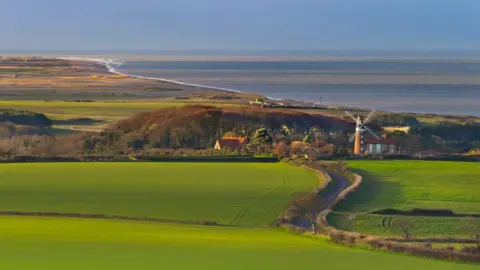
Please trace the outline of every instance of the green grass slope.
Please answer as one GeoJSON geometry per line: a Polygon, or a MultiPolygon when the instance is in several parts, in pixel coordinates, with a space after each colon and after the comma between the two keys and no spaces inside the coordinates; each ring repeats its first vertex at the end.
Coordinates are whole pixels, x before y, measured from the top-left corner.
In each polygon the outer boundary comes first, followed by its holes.
{"type": "Polygon", "coordinates": [[[461,270],[478,269],[478,266],[431,260],[381,252],[374,252],[331,245],[322,239],[314,240],[294,235],[278,229],[253,229],[132,222],[122,222],[106,220],[0,217],[0,269],[71,269],[196,269],[307,269],[320,267],[327,269],[366,269],[370,270],[381,269],[397,270],[410,269],[461,270]]]}
{"type": "Polygon", "coordinates": [[[350,161],[347,165],[365,177],[361,188],[351,195],[348,199],[340,208],[341,210],[362,212],[376,209],[389,208],[408,210],[414,208],[445,209],[450,209],[458,213],[480,213],[480,198],[479,194],[480,186],[480,163],[454,162],[405,161],[350,161]]]}
{"type": "MultiPolygon", "coordinates": [[[[387,229],[383,227],[382,222],[384,216],[367,214],[371,211],[388,208],[407,210],[415,208],[436,209],[450,209],[457,213],[480,213],[480,163],[412,161],[352,161],[347,164],[364,177],[361,187],[351,195],[336,209],[336,213],[330,216],[329,221],[332,225],[344,229],[379,235],[401,235],[400,230],[395,228],[387,229]]],[[[450,237],[454,236],[467,237],[467,228],[469,223],[475,223],[480,229],[480,219],[470,220],[466,218],[454,217],[401,217],[397,216],[392,219],[407,219],[411,224],[411,230],[414,237],[450,237]]]]}
{"type": "Polygon", "coordinates": [[[286,204],[301,192],[312,191],[318,184],[318,179],[313,173],[286,164],[240,163],[31,163],[29,164],[0,164],[0,211],[64,212],[69,213],[84,213],[147,217],[192,221],[214,221],[224,224],[247,225],[270,225],[284,208],[286,204]]]}

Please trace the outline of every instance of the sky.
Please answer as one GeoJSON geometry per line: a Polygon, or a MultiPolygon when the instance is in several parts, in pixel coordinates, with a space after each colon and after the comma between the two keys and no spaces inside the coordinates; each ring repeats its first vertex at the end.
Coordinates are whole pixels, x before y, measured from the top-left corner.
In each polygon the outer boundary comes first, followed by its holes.
{"type": "Polygon", "coordinates": [[[0,0],[0,50],[168,50],[480,50],[480,0],[193,0],[83,0],[79,1],[61,0],[0,0]]]}

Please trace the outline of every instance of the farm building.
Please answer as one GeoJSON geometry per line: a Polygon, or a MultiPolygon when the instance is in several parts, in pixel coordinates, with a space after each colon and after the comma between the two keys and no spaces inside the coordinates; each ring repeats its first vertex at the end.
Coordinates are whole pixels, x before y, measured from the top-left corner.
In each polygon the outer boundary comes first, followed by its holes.
{"type": "Polygon", "coordinates": [[[321,153],[318,149],[311,147],[312,148],[308,148],[305,152],[305,159],[306,159],[311,163],[315,162],[316,161],[320,158],[321,154],[321,153]]]}
{"type": "Polygon", "coordinates": [[[379,139],[372,137],[368,137],[362,141],[362,150],[364,153],[373,154],[393,154],[397,153],[398,149],[397,145],[395,140],[390,138],[379,138],[379,139]]]}
{"type": "Polygon", "coordinates": [[[304,141],[292,141],[290,145],[290,150],[292,154],[301,154],[306,152],[304,151],[311,147],[311,144],[303,142],[304,141]]]}
{"type": "Polygon", "coordinates": [[[219,150],[227,148],[228,149],[237,149],[239,150],[244,148],[248,142],[248,138],[234,137],[224,137],[224,138],[217,140],[215,145],[214,148],[215,150],[219,150]]]}

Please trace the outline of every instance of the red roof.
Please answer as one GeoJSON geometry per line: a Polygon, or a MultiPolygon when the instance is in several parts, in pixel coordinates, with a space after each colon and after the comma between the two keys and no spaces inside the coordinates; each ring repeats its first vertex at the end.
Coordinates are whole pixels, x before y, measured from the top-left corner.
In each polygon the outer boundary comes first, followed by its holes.
{"type": "Polygon", "coordinates": [[[394,145],[396,144],[396,140],[392,138],[382,138],[378,139],[373,137],[367,137],[369,138],[365,138],[364,141],[365,144],[381,144],[394,145]]]}
{"type": "Polygon", "coordinates": [[[293,148],[308,147],[311,145],[302,141],[292,141],[291,143],[291,147],[293,148]]]}
{"type": "Polygon", "coordinates": [[[224,138],[217,140],[217,142],[222,148],[226,147],[227,148],[237,149],[241,148],[248,142],[248,138],[242,138],[228,137],[224,137],[224,138]]]}

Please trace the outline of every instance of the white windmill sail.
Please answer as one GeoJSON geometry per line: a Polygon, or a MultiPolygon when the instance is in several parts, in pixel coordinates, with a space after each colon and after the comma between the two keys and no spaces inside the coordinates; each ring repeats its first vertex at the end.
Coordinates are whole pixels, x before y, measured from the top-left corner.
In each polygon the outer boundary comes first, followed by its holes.
{"type": "Polygon", "coordinates": [[[379,139],[381,138],[374,132],[365,125],[372,119],[372,117],[376,111],[377,110],[373,109],[372,110],[366,118],[362,121],[360,115],[356,116],[358,117],[356,118],[351,114],[347,111],[345,111],[346,115],[350,116],[356,123],[356,128],[355,132],[349,139],[350,142],[353,142],[355,138],[357,132],[362,133],[366,131],[367,131],[376,138],[379,139]]]}

